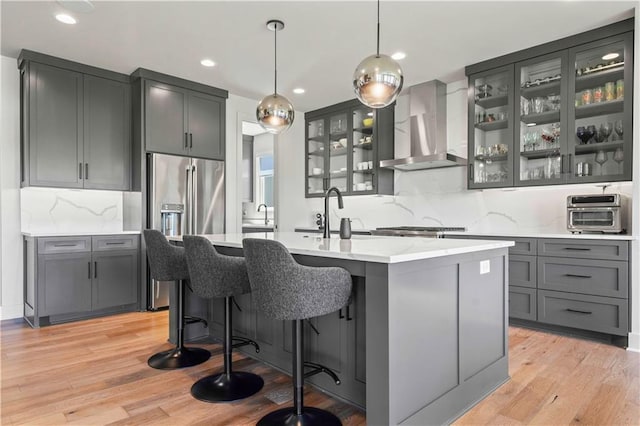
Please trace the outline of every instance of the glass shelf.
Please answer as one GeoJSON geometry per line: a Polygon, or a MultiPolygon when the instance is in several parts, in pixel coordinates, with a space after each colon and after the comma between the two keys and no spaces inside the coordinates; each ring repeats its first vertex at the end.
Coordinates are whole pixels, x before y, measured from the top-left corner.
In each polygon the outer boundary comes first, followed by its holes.
{"type": "Polygon", "coordinates": [[[520,156],[530,159],[539,159],[554,156],[560,155],[560,148],[552,148],[550,149],[545,149],[528,151],[524,151],[520,152],[520,156]]]}
{"type": "Polygon", "coordinates": [[[597,153],[598,151],[602,151],[609,152],[614,151],[618,148],[624,148],[624,141],[613,141],[609,142],[586,144],[575,145],[575,154],[584,154],[597,153]]]}
{"type": "Polygon", "coordinates": [[[619,100],[605,101],[597,103],[592,103],[588,105],[583,105],[575,108],[575,116],[577,119],[582,118],[586,118],[595,116],[604,115],[623,112],[624,103],[622,99],[619,100]]]}
{"type": "Polygon", "coordinates": [[[485,98],[477,99],[475,102],[475,104],[485,109],[488,109],[503,106],[508,106],[508,97],[505,93],[504,95],[490,96],[485,98]]]}
{"type": "Polygon", "coordinates": [[[521,115],[521,122],[528,124],[539,125],[552,123],[560,121],[560,111],[547,111],[542,113],[536,114],[521,115]]]}
{"type": "Polygon", "coordinates": [[[558,94],[560,90],[560,81],[559,80],[547,83],[536,86],[525,87],[521,88],[520,95],[526,98],[529,99],[536,97],[540,97],[554,94],[558,94]]]}
{"type": "Polygon", "coordinates": [[[508,120],[496,120],[498,121],[486,122],[476,123],[475,126],[477,129],[485,131],[490,131],[504,129],[508,127],[508,120]]]}
{"type": "Polygon", "coordinates": [[[615,81],[619,79],[623,79],[624,73],[624,62],[613,65],[608,69],[596,70],[580,76],[576,76],[575,89],[579,91],[592,88],[596,86],[604,85],[606,82],[615,81]]]}

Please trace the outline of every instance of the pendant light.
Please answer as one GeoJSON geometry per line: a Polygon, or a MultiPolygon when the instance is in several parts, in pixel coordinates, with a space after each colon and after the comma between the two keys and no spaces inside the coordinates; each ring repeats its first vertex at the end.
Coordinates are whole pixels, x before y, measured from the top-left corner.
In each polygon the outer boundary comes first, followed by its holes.
{"type": "Polygon", "coordinates": [[[292,124],[294,120],[294,111],[293,106],[287,98],[277,93],[277,32],[284,28],[284,22],[277,20],[271,20],[267,22],[267,28],[274,32],[274,93],[266,96],[262,100],[257,106],[256,115],[258,122],[267,132],[274,134],[278,134],[288,129],[292,124]]]}
{"type": "Polygon", "coordinates": [[[357,67],[353,76],[353,85],[357,98],[364,104],[372,108],[381,108],[390,104],[396,99],[402,88],[404,79],[402,70],[398,63],[388,55],[380,54],[380,1],[378,0],[377,5],[377,47],[376,54],[366,57],[357,67]]]}

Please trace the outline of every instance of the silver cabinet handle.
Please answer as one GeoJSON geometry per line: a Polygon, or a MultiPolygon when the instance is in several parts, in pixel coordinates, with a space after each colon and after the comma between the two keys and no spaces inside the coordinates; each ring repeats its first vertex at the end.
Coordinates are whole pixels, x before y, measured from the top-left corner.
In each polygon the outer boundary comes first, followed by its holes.
{"type": "Polygon", "coordinates": [[[470,163],[469,166],[469,180],[473,182],[474,181],[473,166],[474,166],[473,163],[470,163]]]}
{"type": "Polygon", "coordinates": [[[91,262],[88,262],[88,279],[91,279],[91,262]]]}
{"type": "Polygon", "coordinates": [[[188,134],[189,133],[185,132],[184,137],[184,149],[188,149],[188,134]]]}
{"type": "Polygon", "coordinates": [[[591,311],[575,310],[576,309],[567,308],[566,310],[567,312],[583,314],[592,314],[592,312],[591,311]]]}
{"type": "Polygon", "coordinates": [[[88,170],[88,163],[85,163],[85,180],[88,180],[88,175],[89,177],[88,170]]]}
{"type": "Polygon", "coordinates": [[[572,274],[566,274],[564,275],[568,277],[578,278],[582,278],[589,279],[593,277],[591,276],[584,275],[572,274]]]}
{"type": "Polygon", "coordinates": [[[106,242],[105,245],[122,245],[126,243],[122,241],[120,242],[106,242]]]}
{"type": "Polygon", "coordinates": [[[577,251],[589,251],[592,249],[588,248],[570,247],[565,247],[564,250],[577,251]]]}
{"type": "Polygon", "coordinates": [[[189,144],[189,148],[192,149],[193,147],[193,137],[192,133],[189,133],[189,140],[190,138],[189,144]]]}
{"type": "Polygon", "coordinates": [[[54,247],[72,247],[77,245],[74,243],[70,243],[62,244],[64,243],[60,243],[58,244],[54,244],[54,247]]]}
{"type": "Polygon", "coordinates": [[[97,278],[97,261],[95,261],[94,264],[94,278],[97,278]]]}
{"type": "Polygon", "coordinates": [[[82,180],[83,178],[83,167],[82,163],[79,163],[79,179],[82,180]]]}

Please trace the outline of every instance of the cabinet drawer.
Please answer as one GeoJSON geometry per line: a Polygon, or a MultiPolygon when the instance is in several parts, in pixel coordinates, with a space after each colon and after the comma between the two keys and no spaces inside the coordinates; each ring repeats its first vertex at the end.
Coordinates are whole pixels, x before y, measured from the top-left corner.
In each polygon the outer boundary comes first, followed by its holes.
{"type": "Polygon", "coordinates": [[[515,287],[509,286],[509,317],[536,321],[536,309],[536,290],[531,288],[515,287]]]}
{"type": "Polygon", "coordinates": [[[138,248],[139,235],[113,235],[111,236],[92,236],[92,243],[93,251],[127,250],[138,248]]]}
{"type": "Polygon", "coordinates": [[[510,241],[514,241],[515,245],[509,248],[509,255],[536,255],[537,251],[536,238],[526,238],[516,237],[498,236],[476,235],[445,235],[445,238],[466,239],[480,239],[489,240],[510,241]]]}
{"type": "Polygon", "coordinates": [[[536,256],[510,255],[509,258],[509,285],[536,288],[536,278],[537,274],[536,261],[536,256]]]}
{"type": "Polygon", "coordinates": [[[577,293],[623,298],[628,298],[628,263],[617,261],[593,260],[565,258],[538,257],[538,264],[539,288],[577,293]]]}
{"type": "Polygon", "coordinates": [[[538,255],[543,256],[548,256],[567,257],[589,259],[618,260],[628,260],[629,243],[625,241],[588,240],[566,239],[540,239],[538,242],[538,255]]]}
{"type": "Polygon", "coordinates": [[[38,254],[74,253],[75,252],[91,252],[91,237],[86,237],[56,237],[38,238],[38,254]]]}
{"type": "Polygon", "coordinates": [[[538,321],[546,323],[618,335],[626,335],[628,331],[628,300],[542,290],[538,290],[538,321]]]}

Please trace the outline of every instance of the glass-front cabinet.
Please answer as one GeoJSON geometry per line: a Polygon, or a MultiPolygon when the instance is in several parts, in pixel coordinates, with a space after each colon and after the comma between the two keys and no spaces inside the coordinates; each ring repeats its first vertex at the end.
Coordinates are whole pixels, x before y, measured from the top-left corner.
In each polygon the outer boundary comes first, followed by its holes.
{"type": "Polygon", "coordinates": [[[393,171],[378,168],[379,161],[393,157],[393,105],[380,110],[371,109],[355,100],[317,110],[305,114],[306,124],[306,197],[315,197],[324,196],[325,191],[331,187],[337,187],[343,195],[391,194],[393,190],[393,171]]]}
{"type": "Polygon", "coordinates": [[[600,182],[632,180],[632,154],[633,32],[624,32],[617,35],[547,53],[534,49],[536,55],[530,58],[518,53],[520,61],[505,65],[505,58],[496,60],[501,66],[469,74],[469,159],[469,188],[482,188],[600,182]]]}
{"type": "Polygon", "coordinates": [[[469,158],[473,159],[469,167],[469,188],[486,187],[501,187],[513,185],[512,160],[513,126],[513,64],[505,67],[474,75],[470,79],[470,89],[471,93],[469,107],[469,122],[474,124],[469,126],[469,158]]]}
{"type": "Polygon", "coordinates": [[[583,45],[569,50],[569,59],[571,67],[569,103],[570,129],[569,142],[570,148],[569,157],[568,180],[572,182],[583,182],[631,180],[632,154],[632,90],[633,82],[632,69],[633,59],[632,55],[633,47],[632,35],[630,33],[583,45]]]}
{"type": "Polygon", "coordinates": [[[566,145],[566,122],[567,118],[566,101],[563,109],[562,94],[567,92],[567,56],[566,51],[536,58],[516,64],[515,71],[519,101],[517,115],[519,117],[515,135],[515,146],[518,153],[516,157],[514,170],[516,186],[521,186],[560,183],[564,180],[562,162],[567,150],[566,145]]]}

